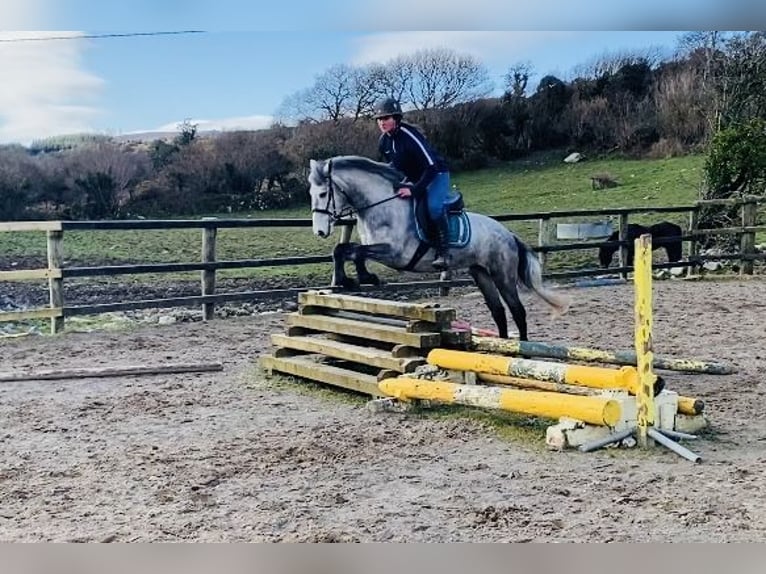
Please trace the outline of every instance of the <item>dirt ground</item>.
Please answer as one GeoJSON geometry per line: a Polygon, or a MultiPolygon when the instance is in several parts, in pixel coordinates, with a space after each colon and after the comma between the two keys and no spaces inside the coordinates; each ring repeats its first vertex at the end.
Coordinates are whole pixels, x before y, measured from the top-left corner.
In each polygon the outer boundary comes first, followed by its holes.
{"type": "MultiPolygon", "coordinates": [[[[721,360],[738,366],[738,374],[726,376],[667,374],[668,388],[705,400],[712,428],[691,447],[704,458],[697,466],[666,450],[607,449],[591,453],[547,451],[541,442],[509,438],[476,420],[420,414],[372,414],[363,404],[268,379],[254,366],[259,355],[270,351],[269,333],[283,331],[282,313],[147,327],[117,332],[68,333],[57,337],[28,337],[0,340],[0,370],[223,361],[224,372],[0,384],[0,540],[5,541],[477,541],[762,541],[766,536],[766,364],[766,280],[734,282],[658,281],[655,285],[655,353],[668,355],[721,360]]],[[[567,289],[573,301],[570,313],[553,321],[538,301],[527,298],[531,339],[615,349],[631,348],[633,291],[631,285],[567,289]]],[[[439,299],[476,326],[493,326],[479,297],[456,295],[439,299]]]]}

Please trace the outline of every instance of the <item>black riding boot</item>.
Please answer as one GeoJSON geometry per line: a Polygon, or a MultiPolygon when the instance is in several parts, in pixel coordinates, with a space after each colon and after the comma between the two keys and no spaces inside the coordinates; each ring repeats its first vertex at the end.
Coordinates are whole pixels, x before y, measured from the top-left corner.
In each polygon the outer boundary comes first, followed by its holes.
{"type": "Polygon", "coordinates": [[[444,270],[448,269],[450,265],[450,260],[448,252],[449,230],[449,224],[447,215],[445,215],[435,222],[437,229],[437,235],[435,248],[437,255],[432,264],[436,269],[444,270]]]}

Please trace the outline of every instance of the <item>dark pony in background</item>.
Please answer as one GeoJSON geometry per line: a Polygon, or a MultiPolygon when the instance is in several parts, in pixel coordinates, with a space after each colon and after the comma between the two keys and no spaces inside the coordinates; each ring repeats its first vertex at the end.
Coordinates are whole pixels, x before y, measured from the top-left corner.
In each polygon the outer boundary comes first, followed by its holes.
{"type": "MultiPolygon", "coordinates": [[[[341,156],[323,160],[311,160],[309,177],[313,228],[314,234],[325,239],[330,236],[337,220],[355,215],[360,243],[339,243],[333,251],[334,266],[333,284],[353,289],[358,283],[346,276],[344,262],[353,261],[360,283],[378,284],[380,280],[365,267],[369,258],[397,271],[432,272],[433,249],[418,236],[412,201],[399,198],[393,191],[404,181],[404,175],[387,164],[356,156],[341,156]]],[[[501,223],[487,216],[470,212],[465,214],[470,230],[464,245],[450,249],[451,270],[467,269],[483,296],[501,337],[509,337],[504,301],[508,307],[522,340],[527,340],[526,311],[519,297],[518,287],[529,289],[560,314],[568,308],[568,299],[544,286],[539,260],[531,249],[501,223]]]]}
{"type": "MultiPolygon", "coordinates": [[[[683,233],[681,227],[670,222],[664,221],[647,227],[637,224],[628,224],[627,238],[630,242],[627,246],[628,259],[625,266],[633,266],[634,256],[634,240],[644,234],[650,234],[652,238],[652,247],[653,251],[664,246],[669,262],[676,262],[682,260],[682,242],[681,237],[683,233]]],[[[612,261],[614,253],[618,251],[619,246],[603,246],[599,248],[599,262],[603,268],[608,268],[612,261]]],[[[607,238],[610,242],[619,240],[619,232],[615,231],[607,238]]]]}

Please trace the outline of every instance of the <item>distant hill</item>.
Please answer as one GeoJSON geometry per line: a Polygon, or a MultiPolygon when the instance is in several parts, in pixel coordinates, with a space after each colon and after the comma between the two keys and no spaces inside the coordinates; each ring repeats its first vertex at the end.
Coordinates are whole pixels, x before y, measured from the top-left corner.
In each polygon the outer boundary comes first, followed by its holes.
{"type": "MultiPolygon", "coordinates": [[[[28,147],[28,151],[33,154],[47,152],[51,152],[104,142],[114,142],[123,144],[136,143],[148,143],[158,140],[170,142],[179,135],[179,131],[154,131],[150,132],[140,132],[115,135],[91,133],[58,135],[33,141],[28,147]]],[[[195,137],[202,139],[216,137],[223,132],[217,130],[197,131],[195,137]]]]}
{"type": "MultiPolygon", "coordinates": [[[[161,140],[169,142],[179,135],[180,131],[157,131],[155,132],[140,132],[124,134],[112,137],[113,141],[121,143],[136,142],[149,142],[157,140],[161,140]]],[[[200,138],[211,138],[216,137],[222,133],[220,130],[201,130],[196,132],[195,137],[200,138]]]]}

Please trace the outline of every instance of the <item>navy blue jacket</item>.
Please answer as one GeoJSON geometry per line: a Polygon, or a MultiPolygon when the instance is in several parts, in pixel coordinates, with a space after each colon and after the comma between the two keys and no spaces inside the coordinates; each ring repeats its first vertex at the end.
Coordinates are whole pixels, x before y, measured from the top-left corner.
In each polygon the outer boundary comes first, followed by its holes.
{"type": "Polygon", "coordinates": [[[417,199],[425,196],[428,186],[438,173],[445,172],[449,170],[444,160],[432,147],[421,133],[413,126],[404,122],[400,122],[399,126],[389,134],[385,133],[381,134],[379,141],[379,152],[386,161],[402,172],[413,185],[412,192],[417,199]]]}

